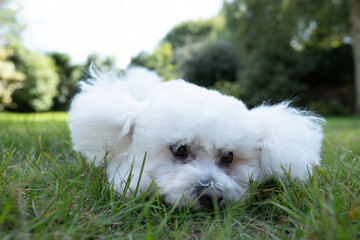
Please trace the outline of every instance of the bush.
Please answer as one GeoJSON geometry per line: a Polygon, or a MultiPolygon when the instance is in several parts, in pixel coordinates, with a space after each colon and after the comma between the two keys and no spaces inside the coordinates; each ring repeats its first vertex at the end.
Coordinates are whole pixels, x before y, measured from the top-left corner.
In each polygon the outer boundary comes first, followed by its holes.
{"type": "Polygon", "coordinates": [[[136,56],[131,59],[130,65],[135,66],[141,66],[145,67],[150,70],[156,71],[164,80],[169,80],[173,79],[177,77],[174,73],[174,51],[172,46],[169,42],[165,41],[159,44],[155,49],[154,53],[150,54],[146,52],[141,52],[136,56]]]}
{"type": "Polygon", "coordinates": [[[59,77],[59,83],[57,89],[58,94],[55,96],[53,105],[52,110],[59,111],[67,111],[72,98],[76,94],[78,90],[77,85],[78,81],[82,78],[83,72],[79,66],[71,64],[70,56],[62,53],[54,52],[49,54],[49,55],[53,60],[56,66],[56,71],[59,77]]]}
{"type": "Polygon", "coordinates": [[[302,95],[306,89],[306,85],[299,81],[300,75],[307,69],[301,63],[298,52],[286,46],[278,45],[273,44],[270,48],[265,47],[255,52],[249,56],[244,67],[244,71],[240,74],[240,82],[244,89],[245,94],[244,99],[250,106],[255,106],[260,104],[265,101],[278,102],[282,101],[302,95]]]}
{"type": "Polygon", "coordinates": [[[46,111],[50,109],[53,104],[53,99],[57,93],[57,87],[59,80],[53,60],[49,57],[39,53],[30,51],[26,49],[19,43],[13,44],[14,54],[11,58],[17,67],[26,77],[26,78],[22,87],[14,92],[13,96],[13,100],[17,105],[16,110],[23,112],[26,111],[46,111]]]}
{"type": "Polygon", "coordinates": [[[179,50],[176,55],[178,73],[183,79],[201,86],[207,87],[214,86],[217,81],[226,81],[233,82],[237,80],[238,62],[237,57],[232,45],[227,42],[217,42],[213,43],[209,42],[201,42],[189,45],[179,50]]]}
{"type": "Polygon", "coordinates": [[[15,66],[12,62],[8,60],[9,55],[12,54],[10,50],[0,46],[0,102],[0,110],[2,110],[6,107],[11,107],[12,103],[12,95],[14,91],[22,86],[22,82],[24,81],[25,77],[21,72],[17,71],[16,67],[15,66]]]}
{"type": "Polygon", "coordinates": [[[244,90],[239,82],[220,81],[219,81],[215,83],[215,85],[211,88],[218,91],[226,95],[233,96],[239,99],[242,99],[244,95],[244,90]]]}
{"type": "Polygon", "coordinates": [[[203,20],[199,20],[191,21],[193,20],[183,22],[174,26],[166,35],[163,40],[163,42],[169,42],[174,49],[180,48],[186,45],[191,43],[200,41],[208,37],[216,28],[216,17],[211,19],[203,20]]]}
{"type": "Polygon", "coordinates": [[[343,45],[336,48],[331,48],[327,49],[316,47],[307,47],[301,54],[303,64],[308,65],[308,71],[302,73],[300,81],[308,86],[309,90],[304,100],[307,103],[318,103],[317,111],[327,115],[342,115],[352,113],[355,100],[354,73],[354,63],[352,53],[351,45],[343,45]]]}
{"type": "Polygon", "coordinates": [[[329,49],[317,47],[309,47],[305,48],[301,55],[303,63],[310,66],[305,78],[304,77],[301,81],[310,85],[313,86],[321,84],[326,84],[330,86],[342,86],[354,82],[354,63],[351,46],[345,44],[335,48],[331,48],[329,49]]]}

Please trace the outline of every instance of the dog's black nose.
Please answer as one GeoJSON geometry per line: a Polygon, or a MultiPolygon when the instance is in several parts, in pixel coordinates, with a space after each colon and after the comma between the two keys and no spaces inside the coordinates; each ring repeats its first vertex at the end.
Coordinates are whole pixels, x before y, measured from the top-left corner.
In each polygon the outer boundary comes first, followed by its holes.
{"type": "Polygon", "coordinates": [[[199,197],[198,201],[199,201],[202,207],[210,208],[212,207],[217,203],[218,207],[220,203],[224,198],[224,197],[221,191],[217,190],[212,187],[202,187],[200,188],[199,188],[197,193],[199,197]]]}

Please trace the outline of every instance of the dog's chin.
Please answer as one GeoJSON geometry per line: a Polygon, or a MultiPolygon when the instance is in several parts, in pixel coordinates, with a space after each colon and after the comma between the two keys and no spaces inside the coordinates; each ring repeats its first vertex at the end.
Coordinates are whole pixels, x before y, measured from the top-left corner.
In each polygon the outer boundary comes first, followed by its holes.
{"type": "Polygon", "coordinates": [[[179,196],[177,200],[175,202],[174,199],[170,199],[165,195],[161,197],[163,197],[167,204],[179,207],[181,208],[198,210],[203,211],[210,211],[210,212],[216,209],[222,209],[226,206],[235,202],[234,200],[226,199],[226,198],[218,202],[216,200],[206,203],[202,202],[196,195],[185,197],[187,196],[179,196]]]}
{"type": "Polygon", "coordinates": [[[207,211],[211,211],[215,209],[222,209],[227,205],[231,204],[240,199],[243,199],[247,190],[246,184],[240,184],[238,188],[231,191],[226,188],[220,190],[223,194],[220,199],[217,195],[211,196],[212,195],[205,196],[207,193],[207,191],[201,193],[194,191],[194,187],[189,187],[188,190],[184,190],[176,192],[163,192],[161,195],[163,199],[167,202],[167,204],[176,206],[182,208],[190,208],[202,210],[207,211]]]}

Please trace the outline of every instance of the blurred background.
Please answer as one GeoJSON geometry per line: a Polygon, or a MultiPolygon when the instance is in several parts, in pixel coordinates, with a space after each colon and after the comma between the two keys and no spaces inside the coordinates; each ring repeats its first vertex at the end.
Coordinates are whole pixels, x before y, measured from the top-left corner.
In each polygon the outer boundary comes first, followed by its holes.
{"type": "Polygon", "coordinates": [[[72,98],[78,91],[77,82],[87,76],[87,69],[92,62],[106,70],[113,70],[121,74],[129,66],[143,66],[158,73],[165,81],[178,78],[237,97],[251,107],[266,102],[275,103],[288,99],[293,100],[293,104],[324,115],[348,115],[360,113],[360,0],[226,0],[184,0],[180,1],[158,0],[151,1],[141,0],[128,1],[104,0],[0,0],[0,110],[18,112],[67,111],[72,98]]]}

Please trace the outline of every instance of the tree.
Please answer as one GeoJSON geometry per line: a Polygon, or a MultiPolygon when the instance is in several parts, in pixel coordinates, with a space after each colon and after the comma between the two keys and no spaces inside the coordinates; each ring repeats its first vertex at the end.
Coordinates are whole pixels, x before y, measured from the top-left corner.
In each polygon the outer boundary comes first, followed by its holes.
{"type": "Polygon", "coordinates": [[[56,71],[59,76],[59,83],[57,89],[58,93],[54,99],[54,104],[52,108],[54,110],[61,110],[63,111],[68,109],[70,102],[73,97],[77,92],[77,82],[81,79],[82,75],[82,71],[80,67],[71,63],[71,59],[68,55],[63,53],[54,52],[48,54],[53,60],[56,67],[56,71]]]}
{"type": "Polygon", "coordinates": [[[301,66],[297,53],[290,45],[291,40],[294,34],[294,29],[296,29],[296,22],[290,18],[288,19],[287,13],[284,9],[282,1],[234,0],[234,1],[225,3],[223,8],[224,14],[227,20],[227,26],[231,34],[231,37],[240,57],[243,69],[240,73],[240,77],[239,81],[244,93],[243,97],[247,104],[254,106],[268,100],[276,101],[277,102],[292,97],[294,93],[299,94],[306,88],[299,80],[297,76],[301,66]]]}
{"type": "Polygon", "coordinates": [[[17,71],[15,66],[12,62],[8,60],[9,55],[12,54],[10,50],[3,47],[0,47],[0,110],[2,110],[6,107],[11,107],[12,103],[12,95],[15,90],[22,87],[22,84],[25,78],[25,77],[21,72],[17,71]]]}
{"type": "Polygon", "coordinates": [[[165,80],[169,80],[176,77],[175,71],[174,73],[175,68],[175,64],[174,51],[172,46],[169,42],[165,41],[160,43],[155,49],[154,53],[150,54],[145,52],[141,52],[135,57],[131,58],[131,65],[142,66],[155,71],[165,80]]]}
{"type": "Polygon", "coordinates": [[[19,23],[17,19],[17,13],[19,9],[12,8],[10,7],[10,3],[14,3],[16,1],[6,0],[0,0],[0,44],[6,44],[13,39],[18,39],[20,34],[22,31],[24,27],[20,24],[19,23]]]}
{"type": "MultiPolygon", "coordinates": [[[[262,77],[267,76],[269,81],[273,82],[276,77],[273,73],[265,71],[262,63],[268,59],[267,63],[273,63],[273,68],[280,69],[285,73],[285,66],[294,73],[288,74],[289,83],[302,83],[301,77],[304,79],[314,66],[309,66],[309,63],[305,62],[301,53],[308,48],[319,48],[324,54],[344,45],[352,43],[355,69],[359,69],[360,49],[360,37],[358,36],[360,31],[360,7],[358,7],[360,0],[339,0],[335,1],[329,0],[319,1],[297,0],[264,1],[254,0],[236,0],[225,2],[223,10],[227,20],[228,27],[231,32],[232,38],[236,44],[246,66],[245,69],[250,69],[255,72],[262,73],[256,77],[262,77]],[[270,54],[271,48],[275,50],[270,54]],[[292,62],[292,64],[287,64],[287,62],[292,62]]],[[[358,113],[360,104],[360,75],[359,70],[355,70],[355,83],[357,91],[355,109],[358,113]]],[[[268,89],[274,83],[268,82],[261,87],[268,89]]],[[[245,79],[246,84],[251,84],[252,80],[245,79]]],[[[281,84],[276,88],[285,89],[281,84]]]]}
{"type": "Polygon", "coordinates": [[[201,41],[209,36],[213,32],[216,27],[216,23],[215,19],[211,19],[203,20],[200,19],[195,21],[191,20],[189,21],[183,22],[174,26],[166,35],[163,40],[163,42],[169,42],[174,49],[180,48],[190,43],[201,41]]]}
{"type": "Polygon", "coordinates": [[[354,88],[354,70],[352,53],[352,49],[350,45],[343,44],[338,47],[332,48],[322,48],[315,46],[309,46],[300,52],[301,64],[305,66],[304,71],[298,73],[298,76],[301,82],[307,86],[307,91],[302,97],[302,104],[307,106],[311,109],[316,109],[317,112],[321,114],[342,115],[347,115],[353,113],[354,100],[355,96],[353,92],[354,88]]]}
{"type": "Polygon", "coordinates": [[[53,60],[49,57],[37,52],[32,52],[23,47],[19,42],[15,42],[11,44],[15,52],[11,58],[18,70],[23,73],[26,77],[22,87],[14,92],[13,99],[17,106],[17,111],[48,111],[53,104],[53,99],[57,93],[57,87],[59,80],[53,60]]]}
{"type": "Polygon", "coordinates": [[[355,112],[360,115],[360,0],[353,0],[351,1],[350,2],[350,12],[349,17],[350,21],[351,31],[353,42],[353,54],[354,58],[355,76],[356,99],[355,108],[355,112]]]}
{"type": "Polygon", "coordinates": [[[345,40],[351,42],[353,53],[354,62],[355,94],[355,105],[354,107],[355,113],[360,114],[360,0],[343,0],[333,1],[329,0],[323,1],[313,1],[309,4],[305,4],[300,0],[293,0],[289,6],[289,7],[297,18],[305,23],[303,26],[307,26],[314,25],[310,35],[310,40],[317,42],[326,47],[337,47],[345,40]]]}
{"type": "Polygon", "coordinates": [[[216,82],[225,81],[233,82],[237,80],[238,60],[232,45],[228,42],[197,42],[199,43],[192,44],[179,50],[177,57],[177,69],[181,78],[189,81],[201,86],[209,87],[214,86],[216,82]]]}
{"type": "Polygon", "coordinates": [[[91,64],[93,64],[97,67],[106,71],[115,71],[120,72],[120,69],[117,68],[116,63],[116,59],[114,56],[110,56],[102,57],[96,53],[91,53],[87,58],[86,62],[83,66],[83,68],[86,72],[88,68],[89,68],[91,64]]]}
{"type": "Polygon", "coordinates": [[[165,80],[173,79],[178,77],[176,69],[178,57],[177,58],[178,53],[182,48],[186,48],[187,45],[191,45],[198,42],[203,42],[217,39],[219,33],[224,25],[224,20],[222,16],[218,16],[213,18],[205,20],[186,21],[176,25],[170,30],[156,48],[153,53],[141,52],[136,56],[131,59],[131,65],[143,66],[151,70],[155,70],[165,80]]]}
{"type": "Polygon", "coordinates": [[[9,58],[12,54],[12,49],[7,45],[11,41],[18,38],[23,28],[23,26],[18,22],[17,17],[17,11],[19,10],[10,7],[10,0],[0,0],[0,110],[2,110],[6,107],[13,107],[12,96],[13,92],[17,89],[21,87],[25,78],[23,74],[17,70],[15,65],[11,62],[9,58]]]}

